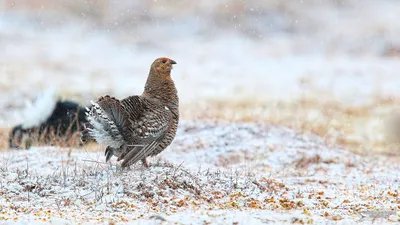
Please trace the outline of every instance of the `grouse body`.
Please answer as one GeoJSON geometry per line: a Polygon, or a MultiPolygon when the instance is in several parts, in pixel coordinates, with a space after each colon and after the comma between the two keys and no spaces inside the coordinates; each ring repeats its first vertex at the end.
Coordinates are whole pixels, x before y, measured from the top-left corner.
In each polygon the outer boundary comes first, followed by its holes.
{"type": "Polygon", "coordinates": [[[127,167],[141,160],[145,166],[147,166],[146,157],[150,156],[154,156],[158,154],[171,144],[176,134],[179,120],[179,101],[176,88],[174,82],[171,77],[171,70],[176,61],[166,58],[158,58],[152,63],[144,91],[141,95],[130,96],[124,99],[120,100],[108,95],[99,98],[96,102],[92,102],[92,107],[87,113],[87,117],[89,122],[85,124],[85,129],[82,133],[81,139],[84,142],[90,139],[94,139],[101,144],[107,146],[105,151],[106,161],[109,161],[112,156],[118,157],[118,161],[122,160],[121,167],[127,167]]]}

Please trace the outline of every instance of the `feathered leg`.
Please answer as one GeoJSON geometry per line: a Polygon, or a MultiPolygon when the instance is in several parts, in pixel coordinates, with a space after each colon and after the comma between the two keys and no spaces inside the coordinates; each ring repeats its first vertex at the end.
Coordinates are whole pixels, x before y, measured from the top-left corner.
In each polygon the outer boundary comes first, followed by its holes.
{"type": "Polygon", "coordinates": [[[144,167],[148,168],[149,166],[148,162],[147,162],[146,158],[144,158],[141,160],[144,167]]]}
{"type": "Polygon", "coordinates": [[[108,146],[105,151],[106,161],[107,162],[109,161],[114,154],[114,149],[112,147],[108,146]]]}

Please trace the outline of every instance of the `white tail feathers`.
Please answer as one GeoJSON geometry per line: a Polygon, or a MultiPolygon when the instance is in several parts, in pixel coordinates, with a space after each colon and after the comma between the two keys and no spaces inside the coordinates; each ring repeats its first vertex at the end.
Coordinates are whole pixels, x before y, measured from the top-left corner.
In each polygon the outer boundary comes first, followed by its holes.
{"type": "Polygon", "coordinates": [[[112,147],[113,148],[119,148],[124,142],[124,140],[114,121],[108,118],[107,116],[98,104],[92,101],[91,100],[92,108],[90,111],[86,113],[88,120],[92,126],[91,128],[88,128],[89,134],[100,144],[112,147]]]}
{"type": "Polygon", "coordinates": [[[54,88],[49,88],[42,92],[33,103],[31,102],[26,102],[26,106],[21,116],[25,119],[22,123],[22,129],[26,129],[38,126],[46,121],[51,115],[54,110],[56,105],[57,97],[56,92],[54,88]]]}

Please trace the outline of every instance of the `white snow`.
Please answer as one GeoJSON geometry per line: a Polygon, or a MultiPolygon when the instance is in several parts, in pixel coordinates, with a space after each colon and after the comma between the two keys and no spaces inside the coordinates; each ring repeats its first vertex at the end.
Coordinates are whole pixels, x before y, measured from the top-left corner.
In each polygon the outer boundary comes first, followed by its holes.
{"type": "Polygon", "coordinates": [[[390,215],[393,220],[397,209],[398,167],[390,163],[384,165],[377,159],[365,158],[341,149],[327,147],[319,137],[297,134],[291,130],[281,127],[252,124],[229,124],[220,122],[200,121],[183,121],[175,142],[156,159],[151,160],[151,167],[147,169],[138,164],[129,170],[121,171],[113,158],[112,164],[105,164],[102,148],[99,152],[53,148],[32,148],[26,151],[15,151],[1,152],[0,167],[1,174],[0,191],[3,197],[0,201],[3,213],[1,218],[22,221],[58,221],[58,218],[67,218],[70,223],[86,222],[96,218],[96,222],[111,220],[124,222],[144,223],[155,220],[152,216],[159,215],[170,224],[177,222],[184,224],[203,224],[205,220],[218,224],[230,222],[262,224],[267,221],[286,224],[299,220],[317,223],[338,220],[342,223],[360,221],[386,223],[390,215]]]}
{"type": "Polygon", "coordinates": [[[46,121],[51,115],[56,105],[56,100],[57,94],[55,88],[49,88],[39,95],[35,102],[31,102],[27,101],[22,116],[23,119],[22,126],[23,129],[28,129],[39,125],[46,121]]]}

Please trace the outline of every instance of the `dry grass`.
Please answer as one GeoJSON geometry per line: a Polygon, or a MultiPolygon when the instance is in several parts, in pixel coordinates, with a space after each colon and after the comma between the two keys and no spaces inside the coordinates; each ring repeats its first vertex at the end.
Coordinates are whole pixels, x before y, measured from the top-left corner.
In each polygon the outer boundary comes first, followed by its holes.
{"type": "MultiPolygon", "coordinates": [[[[78,132],[68,132],[64,135],[58,134],[59,133],[52,131],[54,130],[46,130],[40,134],[37,130],[29,134],[29,136],[23,138],[22,143],[20,143],[20,145],[22,149],[26,149],[32,146],[52,146],[67,147],[76,148],[81,146],[80,137],[80,133],[78,132]]],[[[4,134],[2,135],[6,138],[3,140],[9,140],[10,131],[6,133],[8,134],[4,134]]],[[[6,142],[6,148],[8,148],[8,142],[6,142]]]]}
{"type": "MultiPolygon", "coordinates": [[[[253,99],[245,98],[232,100],[228,99],[218,99],[206,100],[193,104],[188,104],[181,107],[182,113],[182,119],[200,119],[223,120],[235,122],[255,122],[286,126],[304,133],[310,132],[324,138],[329,145],[342,145],[356,153],[369,154],[373,153],[398,154],[393,151],[397,146],[393,140],[399,137],[389,134],[400,134],[400,132],[395,132],[388,126],[388,122],[392,119],[394,109],[400,104],[399,99],[376,97],[368,104],[356,106],[349,106],[324,95],[313,94],[313,95],[302,96],[295,100],[289,101],[284,101],[260,99],[253,99]]],[[[79,133],[72,134],[68,132],[70,139],[66,140],[53,132],[50,132],[50,142],[47,133],[39,137],[34,135],[30,145],[37,146],[53,145],[64,147],[80,147],[79,133]]],[[[9,129],[3,128],[0,131],[0,149],[8,149],[8,141],[9,129]]],[[[93,144],[85,147],[86,150],[95,150],[97,145],[93,144]]],[[[400,124],[395,121],[395,125],[400,124]]]]}
{"type": "Polygon", "coordinates": [[[329,145],[341,144],[354,152],[366,154],[375,153],[393,154],[393,150],[396,146],[392,138],[397,138],[397,132],[391,136],[388,124],[397,105],[400,105],[399,99],[376,97],[370,103],[357,106],[350,106],[335,100],[327,95],[313,94],[314,95],[303,96],[291,101],[287,101],[252,99],[238,99],[234,100],[224,99],[217,99],[196,103],[196,105],[186,106],[183,113],[183,117],[187,119],[210,119],[225,120],[237,122],[255,122],[272,124],[286,126],[301,132],[310,132],[324,138],[329,145]]]}
{"type": "Polygon", "coordinates": [[[0,128],[0,151],[7,149],[8,149],[8,141],[10,129],[6,128],[0,128]]]}
{"type": "MultiPolygon", "coordinates": [[[[80,125],[76,118],[65,131],[60,126],[56,128],[51,126],[52,127],[47,127],[40,131],[40,128],[36,127],[25,130],[22,136],[21,140],[16,137],[12,140],[13,144],[17,146],[22,149],[27,149],[33,146],[57,146],[63,148],[67,147],[72,148],[77,148],[82,147],[82,143],[80,139],[81,134],[80,131],[81,130],[80,125]],[[76,125],[75,129],[73,127],[73,125],[76,125]]],[[[12,129],[3,128],[0,132],[0,136],[1,140],[0,145],[1,149],[9,149],[9,142],[12,129]]]]}

